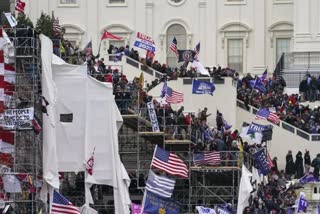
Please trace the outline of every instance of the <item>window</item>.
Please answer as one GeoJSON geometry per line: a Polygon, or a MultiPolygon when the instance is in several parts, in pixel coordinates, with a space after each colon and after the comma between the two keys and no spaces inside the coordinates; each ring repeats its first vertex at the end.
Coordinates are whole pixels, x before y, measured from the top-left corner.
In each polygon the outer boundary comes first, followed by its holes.
{"type": "Polygon", "coordinates": [[[60,114],[60,122],[65,122],[72,123],[73,119],[73,114],[71,113],[69,114],[60,114]]]}
{"type": "Polygon", "coordinates": [[[125,47],[125,41],[123,40],[109,40],[109,45],[113,45],[115,47],[119,47],[117,48],[124,47],[125,47]]]}
{"type": "Polygon", "coordinates": [[[283,52],[284,53],[290,52],[290,38],[277,38],[276,41],[276,61],[277,63],[280,58],[283,52]]]}
{"type": "Polygon", "coordinates": [[[243,39],[228,39],[228,56],[228,67],[232,69],[234,69],[238,72],[242,72],[243,70],[243,39]]]}
{"type": "Polygon", "coordinates": [[[126,3],[126,1],[124,0],[108,0],[110,5],[122,5],[126,3]]]}
{"type": "Polygon", "coordinates": [[[60,4],[65,5],[71,5],[69,4],[73,5],[77,4],[77,0],[60,0],[60,4]]]}
{"type": "Polygon", "coordinates": [[[172,41],[174,37],[176,38],[177,42],[177,49],[185,50],[186,49],[187,41],[186,31],[185,29],[182,25],[178,24],[174,24],[170,26],[167,31],[167,46],[166,50],[167,56],[167,64],[169,67],[173,67],[177,66],[178,60],[178,59],[175,53],[169,48],[172,41]]]}

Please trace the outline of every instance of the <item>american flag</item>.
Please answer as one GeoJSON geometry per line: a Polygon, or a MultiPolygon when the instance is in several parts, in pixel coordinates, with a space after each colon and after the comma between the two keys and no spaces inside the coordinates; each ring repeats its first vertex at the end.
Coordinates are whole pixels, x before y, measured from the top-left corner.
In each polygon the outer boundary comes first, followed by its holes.
{"type": "Polygon", "coordinates": [[[75,206],[67,199],[56,191],[54,189],[52,205],[50,214],[80,214],[80,213],[79,209],[75,206]]]}
{"type": "Polygon", "coordinates": [[[267,160],[269,169],[272,169],[270,168],[274,167],[274,165],[270,156],[270,155],[266,150],[267,156],[267,160]]]}
{"type": "Polygon", "coordinates": [[[167,82],[164,82],[164,85],[161,91],[161,97],[165,97],[165,101],[168,103],[175,104],[180,103],[184,101],[183,94],[184,93],[177,92],[175,91],[171,88],[167,86],[167,82]]]}
{"type": "Polygon", "coordinates": [[[155,174],[151,169],[149,172],[148,179],[146,183],[146,190],[147,190],[156,194],[163,197],[170,198],[172,195],[175,185],[176,181],[175,180],[163,175],[159,175],[155,174]]]}
{"type": "Polygon", "coordinates": [[[279,124],[280,122],[280,118],[276,113],[272,112],[271,112],[266,108],[261,108],[257,113],[255,119],[257,120],[261,119],[265,119],[270,121],[276,124],[279,124]]]}
{"type": "Polygon", "coordinates": [[[200,51],[200,41],[196,46],[194,50],[196,54],[195,53],[194,59],[197,59],[200,51]]]}
{"type": "Polygon", "coordinates": [[[166,172],[171,175],[176,175],[184,178],[188,178],[188,170],[186,164],[176,155],[156,146],[151,165],[152,166],[156,168],[166,172]]]}
{"type": "Polygon", "coordinates": [[[220,152],[215,152],[216,151],[212,152],[196,153],[194,153],[193,158],[194,165],[198,166],[199,165],[219,165],[221,161],[220,154],[220,152]]]}
{"type": "Polygon", "coordinates": [[[53,30],[55,35],[59,35],[61,33],[61,29],[62,30],[60,25],[59,24],[59,20],[58,19],[54,19],[53,24],[53,30]]]}
{"type": "Polygon", "coordinates": [[[177,41],[175,37],[173,37],[173,39],[169,47],[178,57],[177,43],[177,41]]]}
{"type": "Polygon", "coordinates": [[[20,13],[24,14],[25,2],[23,2],[20,0],[16,0],[16,4],[15,7],[16,11],[18,11],[20,13]]]}

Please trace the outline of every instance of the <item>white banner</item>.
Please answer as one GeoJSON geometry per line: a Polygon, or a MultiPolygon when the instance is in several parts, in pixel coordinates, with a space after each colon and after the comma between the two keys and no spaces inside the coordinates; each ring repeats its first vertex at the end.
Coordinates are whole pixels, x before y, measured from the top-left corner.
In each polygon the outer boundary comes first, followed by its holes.
{"type": "Polygon", "coordinates": [[[1,123],[4,129],[8,130],[17,129],[31,129],[33,128],[32,121],[34,118],[34,109],[32,106],[31,108],[17,109],[6,109],[3,116],[2,121],[2,123],[1,123]]]}
{"type": "Polygon", "coordinates": [[[215,210],[214,209],[201,206],[196,206],[196,208],[199,214],[216,214],[215,210]]]}
{"type": "Polygon", "coordinates": [[[11,27],[12,28],[16,26],[17,24],[17,22],[13,15],[10,13],[4,13],[4,14],[8,21],[11,27]]]}
{"type": "Polygon", "coordinates": [[[147,103],[149,115],[152,126],[153,132],[160,132],[160,131],[157,118],[156,112],[154,110],[154,106],[152,102],[149,102],[147,103]]]}

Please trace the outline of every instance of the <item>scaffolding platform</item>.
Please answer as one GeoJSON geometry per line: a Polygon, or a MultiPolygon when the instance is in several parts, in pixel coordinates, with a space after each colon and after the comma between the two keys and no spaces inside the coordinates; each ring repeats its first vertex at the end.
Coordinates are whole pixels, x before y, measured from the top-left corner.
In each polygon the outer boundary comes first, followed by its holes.
{"type": "Polygon", "coordinates": [[[199,171],[212,172],[216,172],[231,171],[235,170],[236,171],[241,171],[241,167],[235,166],[192,166],[191,165],[190,170],[195,171],[199,171]]]}

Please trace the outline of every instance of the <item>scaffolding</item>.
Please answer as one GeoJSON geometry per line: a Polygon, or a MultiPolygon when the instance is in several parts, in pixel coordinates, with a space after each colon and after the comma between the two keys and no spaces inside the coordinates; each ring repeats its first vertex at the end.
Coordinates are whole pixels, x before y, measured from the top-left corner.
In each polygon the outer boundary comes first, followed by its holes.
{"type": "Polygon", "coordinates": [[[160,130],[159,132],[153,132],[147,108],[144,104],[136,105],[134,100],[118,100],[117,103],[124,119],[124,123],[119,133],[119,151],[123,162],[129,173],[133,179],[130,189],[130,195],[132,200],[139,205],[142,201],[146,179],[148,175],[155,146],[156,144],[169,151],[174,152],[187,163],[189,170],[189,179],[176,178],[176,183],[173,198],[182,204],[181,209],[181,213],[197,213],[194,207],[199,206],[213,207],[217,204],[223,204],[228,203],[235,205],[237,201],[237,195],[240,178],[243,155],[241,152],[233,151],[226,151],[220,152],[221,162],[218,166],[194,166],[192,158],[193,151],[199,141],[204,142],[203,135],[191,130],[191,126],[174,125],[170,123],[172,116],[171,112],[167,112],[163,107],[155,107],[160,130]]]}
{"type": "MultiPolygon", "coordinates": [[[[236,203],[241,167],[240,152],[220,152],[223,157],[232,156],[236,158],[222,160],[221,165],[210,167],[204,166],[198,167],[193,165],[192,156],[193,150],[199,139],[204,138],[191,130],[191,126],[183,126],[170,123],[171,115],[163,108],[155,107],[160,130],[159,132],[153,132],[147,107],[143,103],[138,90],[128,92],[130,99],[115,99],[125,122],[119,132],[119,151],[121,159],[126,168],[131,179],[131,184],[129,189],[131,200],[139,205],[142,201],[146,179],[149,172],[155,146],[157,145],[169,151],[177,153],[189,167],[189,175],[188,179],[177,178],[176,185],[173,198],[181,203],[181,213],[195,213],[195,205],[212,207],[216,204],[230,203],[234,205],[236,203]]],[[[33,31],[29,29],[15,29],[8,34],[14,46],[15,58],[16,82],[13,97],[7,104],[7,108],[34,108],[34,114],[41,125],[42,118],[41,87],[40,77],[41,73],[40,54],[40,45],[33,31]]],[[[42,134],[36,134],[33,129],[22,130],[18,128],[14,130],[15,136],[15,150],[11,172],[7,174],[26,174],[32,177],[32,189],[27,181],[23,181],[23,192],[10,194],[7,203],[11,204],[13,208],[21,213],[38,213],[43,204],[39,199],[39,190],[41,186],[39,182],[42,178],[42,134]]],[[[63,173],[61,191],[74,205],[81,207],[84,203],[84,173],[63,173]]],[[[105,185],[93,185],[91,190],[95,204],[91,206],[100,213],[114,213],[113,188],[105,185]]]]}
{"type": "MultiPolygon", "coordinates": [[[[5,205],[9,204],[17,213],[27,214],[28,213],[38,213],[42,206],[39,196],[40,192],[42,176],[42,134],[34,131],[33,126],[34,120],[41,124],[42,118],[41,108],[42,104],[40,78],[40,47],[39,42],[36,38],[33,29],[15,29],[4,29],[6,32],[12,44],[14,56],[4,56],[9,59],[8,64],[15,68],[15,84],[11,92],[9,90],[10,98],[6,97],[5,103],[5,110],[16,109],[22,109],[31,108],[35,111],[33,116],[36,120],[30,119],[28,127],[21,127],[17,124],[11,129],[2,129],[2,136],[9,132],[14,133],[14,144],[15,148],[12,157],[12,165],[10,170],[1,176],[14,176],[20,180],[22,192],[14,193],[6,193],[5,205]]],[[[0,163],[4,165],[7,163],[0,163]]]]}

